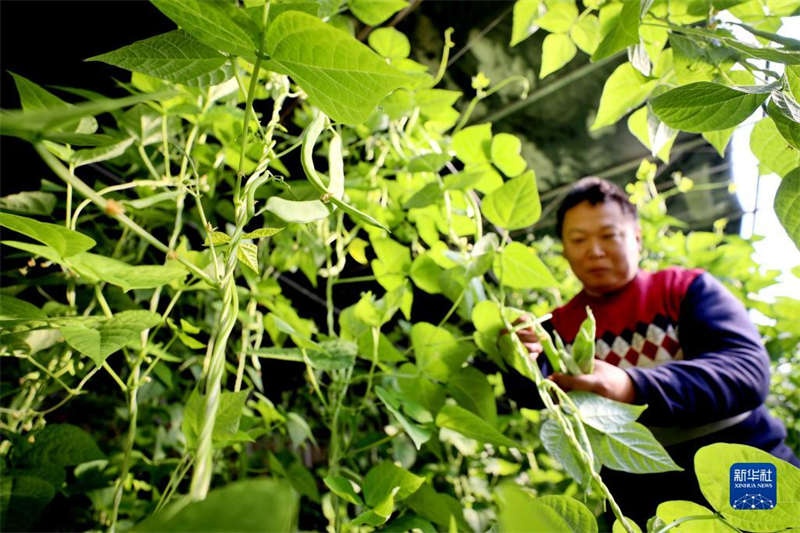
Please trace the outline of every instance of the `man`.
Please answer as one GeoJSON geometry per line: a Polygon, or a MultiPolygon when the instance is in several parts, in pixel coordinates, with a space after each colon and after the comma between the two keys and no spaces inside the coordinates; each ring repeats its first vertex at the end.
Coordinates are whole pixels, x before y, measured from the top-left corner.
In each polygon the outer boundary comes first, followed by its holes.
{"type": "MultiPolygon", "coordinates": [[[[597,320],[595,371],[591,375],[574,376],[555,373],[548,376],[564,390],[589,391],[620,402],[648,405],[639,421],[648,426],[684,472],[638,475],[604,469],[602,475],[626,515],[644,527],[660,502],[677,499],[706,503],[697,485],[692,457],[700,447],[716,442],[739,443],[757,447],[800,467],[800,462],[785,444],[786,431],[783,423],[768,414],[764,401],[768,393],[770,373],[769,359],[758,332],[741,303],[714,278],[700,269],[671,268],[653,274],[638,269],[641,235],[636,208],[616,185],[598,178],[581,179],[563,201],[557,215],[557,231],[563,242],[563,253],[584,289],[569,302],[554,311],[551,325],[568,346],[574,341],[588,304],[597,320]]],[[[509,394],[522,404],[536,406],[538,398],[528,382],[522,391],[519,374],[510,377],[509,394]]],[[[535,359],[543,349],[531,328],[516,333],[535,359]]]]}

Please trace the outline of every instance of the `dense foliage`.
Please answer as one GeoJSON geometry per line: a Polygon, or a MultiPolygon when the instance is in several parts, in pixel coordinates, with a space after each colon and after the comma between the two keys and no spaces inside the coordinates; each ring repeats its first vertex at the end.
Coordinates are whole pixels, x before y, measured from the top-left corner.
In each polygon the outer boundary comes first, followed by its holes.
{"type": "MultiPolygon", "coordinates": [[[[389,24],[369,32],[365,45],[351,34],[353,17],[367,26],[381,26],[408,5],[404,0],[243,1],[151,0],[181,28],[90,59],[132,71],[126,98],[112,99],[81,88],[66,91],[85,100],[73,105],[20,75],[14,74],[23,109],[0,114],[1,133],[28,140],[55,175],[37,190],[0,198],[4,253],[2,303],[2,522],[7,530],[68,528],[153,531],[270,530],[502,530],[595,531],[604,502],[622,518],[599,473],[600,466],[632,472],[662,472],[678,468],[644,425],[635,422],[643,409],[584,393],[567,394],[543,377],[515,336],[499,334],[524,312],[540,318],[579,290],[554,241],[529,230],[542,216],[536,176],[520,153],[521,139],[469,121],[477,104],[512,85],[525,97],[530,82],[517,76],[494,81],[476,72],[469,102],[457,91],[438,89],[453,42],[449,31],[437,73],[410,58],[409,39],[389,24]],[[547,409],[522,410],[504,397],[503,371],[511,366],[532,379],[547,409]],[[103,165],[109,180],[83,180],[83,166],[103,165]]],[[[762,0],[585,1],[519,0],[514,6],[513,46],[540,29],[547,31],[540,79],[557,73],[580,50],[599,62],[629,53],[606,82],[593,130],[627,119],[631,132],[664,160],[679,131],[699,132],[723,154],[733,129],[763,106],[768,114],[754,127],[751,147],[765,169],[783,176],[775,211],[796,244],[800,242],[797,202],[800,195],[800,42],[773,33],[798,6],[762,0]],[[762,44],[745,44],[719,23],[723,14],[762,44]]],[[[798,450],[799,375],[791,366],[800,345],[796,300],[786,297],[767,303],[757,295],[777,277],[752,262],[752,242],[718,231],[684,234],[665,208],[668,196],[694,193],[692,181],[677,175],[655,184],[655,165],[645,160],[628,189],[643,215],[644,267],[701,266],[723,280],[740,299],[772,320],[761,329],[776,366],[773,408],[791,429],[790,444],[798,450]]],[[[764,460],[759,450],[720,444],[698,453],[698,477],[713,511],[687,502],[666,502],[647,528],[654,531],[689,516],[758,532],[797,526],[798,502],[759,514],[759,521],[730,508],[726,494],[712,491],[731,461],[764,460]]],[[[575,373],[586,372],[593,356],[593,324],[586,322],[586,342],[567,351],[556,342],[547,357],[575,373]]],[[[800,486],[798,470],[780,463],[783,495],[800,486]]],[[[632,532],[636,526],[621,520],[615,527],[632,532]]]]}

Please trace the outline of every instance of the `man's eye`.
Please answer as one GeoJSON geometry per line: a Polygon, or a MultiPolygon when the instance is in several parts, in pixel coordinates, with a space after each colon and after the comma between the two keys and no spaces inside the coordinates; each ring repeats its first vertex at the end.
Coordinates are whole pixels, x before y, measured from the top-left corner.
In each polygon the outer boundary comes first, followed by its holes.
{"type": "Polygon", "coordinates": [[[586,240],[582,238],[577,238],[579,239],[572,239],[572,243],[575,244],[580,244],[584,242],[586,240]]]}

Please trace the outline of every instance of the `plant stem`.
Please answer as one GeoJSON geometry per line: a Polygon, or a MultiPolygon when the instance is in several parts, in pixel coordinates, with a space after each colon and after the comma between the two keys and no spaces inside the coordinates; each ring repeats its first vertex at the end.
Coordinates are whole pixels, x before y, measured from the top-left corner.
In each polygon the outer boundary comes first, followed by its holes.
{"type": "Polygon", "coordinates": [[[234,197],[235,205],[239,205],[240,199],[241,182],[244,175],[244,165],[249,125],[253,111],[252,105],[254,98],[263,56],[263,40],[261,38],[257,53],[257,56],[250,82],[247,98],[244,121],[243,124],[242,139],[240,151],[240,157],[237,174],[236,187],[234,193],[234,197]]]}

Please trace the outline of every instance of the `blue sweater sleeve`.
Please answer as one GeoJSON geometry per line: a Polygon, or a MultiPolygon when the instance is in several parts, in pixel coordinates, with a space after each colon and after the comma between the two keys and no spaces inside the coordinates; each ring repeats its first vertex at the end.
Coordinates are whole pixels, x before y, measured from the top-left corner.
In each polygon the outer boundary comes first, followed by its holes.
{"type": "Polygon", "coordinates": [[[634,382],[637,395],[636,403],[649,405],[640,422],[655,426],[697,426],[737,415],[757,407],[763,403],[768,393],[770,377],[769,358],[756,328],[749,318],[746,309],[722,284],[709,274],[703,273],[692,282],[681,304],[678,332],[684,359],[648,369],[631,368],[626,370],[634,382]]]}

